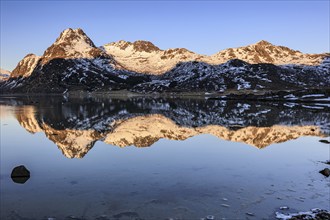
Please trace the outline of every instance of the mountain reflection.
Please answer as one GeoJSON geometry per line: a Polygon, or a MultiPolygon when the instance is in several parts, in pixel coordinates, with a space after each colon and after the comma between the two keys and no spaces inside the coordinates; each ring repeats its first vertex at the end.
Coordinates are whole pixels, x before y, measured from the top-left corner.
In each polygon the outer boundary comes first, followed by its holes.
{"type": "Polygon", "coordinates": [[[109,144],[121,147],[131,146],[142,147],[148,147],[163,138],[171,140],[183,140],[201,134],[211,134],[221,139],[249,144],[258,148],[263,148],[274,143],[279,143],[305,136],[316,136],[323,137],[329,135],[330,119],[329,107],[324,105],[320,106],[308,104],[288,103],[247,102],[195,99],[135,98],[112,98],[102,97],[58,97],[36,98],[23,97],[12,99],[1,99],[1,105],[15,106],[15,116],[21,126],[31,133],[44,132],[47,138],[56,144],[67,158],[83,158],[98,140],[109,144]]]}

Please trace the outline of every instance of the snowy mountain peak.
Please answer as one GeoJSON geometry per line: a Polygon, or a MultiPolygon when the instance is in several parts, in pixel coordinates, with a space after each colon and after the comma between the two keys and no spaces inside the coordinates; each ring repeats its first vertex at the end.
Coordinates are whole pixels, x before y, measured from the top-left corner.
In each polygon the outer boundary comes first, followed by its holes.
{"type": "Polygon", "coordinates": [[[148,53],[156,51],[160,51],[161,50],[152,43],[148,41],[138,40],[133,43],[133,47],[135,51],[142,52],[146,52],[148,53]]]}
{"type": "Polygon", "coordinates": [[[274,45],[269,42],[264,40],[262,40],[258,42],[257,41],[256,45],[271,46],[272,46],[274,45]]]}
{"type": "Polygon", "coordinates": [[[67,43],[65,44],[72,43],[77,43],[80,41],[82,41],[88,44],[89,46],[94,47],[95,47],[94,43],[92,41],[85,33],[82,29],[78,28],[79,29],[73,29],[69,28],[65,30],[64,30],[56,40],[54,44],[58,44],[67,43]]]}
{"type": "Polygon", "coordinates": [[[61,58],[66,59],[70,58],[73,59],[82,58],[86,58],[90,59],[102,56],[108,56],[101,49],[96,47],[92,40],[85,34],[83,30],[79,28],[77,29],[73,29],[69,28],[69,29],[64,30],[56,40],[53,45],[52,45],[44,52],[43,57],[42,63],[45,64],[50,60],[56,58],[61,58]]]}

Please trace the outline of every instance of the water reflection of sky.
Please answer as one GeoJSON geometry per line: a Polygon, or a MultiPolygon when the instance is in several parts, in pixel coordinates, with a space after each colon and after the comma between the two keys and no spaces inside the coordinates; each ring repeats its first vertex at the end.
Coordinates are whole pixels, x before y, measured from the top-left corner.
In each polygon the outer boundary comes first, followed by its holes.
{"type": "Polygon", "coordinates": [[[329,200],[328,193],[329,182],[317,172],[327,166],[320,162],[329,160],[329,146],[319,142],[320,137],[304,137],[259,149],[243,143],[225,141],[211,135],[199,135],[183,141],[177,141],[163,139],[146,148],[127,147],[121,148],[98,141],[83,159],[70,159],[65,157],[52,141],[47,139],[44,133],[31,134],[21,127],[15,118],[7,115],[1,118],[1,216],[12,216],[13,211],[21,216],[38,219],[45,217],[55,217],[62,219],[71,215],[93,219],[104,214],[110,217],[119,213],[133,212],[145,219],[160,217],[200,218],[211,214],[219,217],[234,218],[245,218],[247,212],[252,212],[259,218],[273,216],[275,209],[286,204],[293,210],[302,211],[317,207],[328,209],[329,200]],[[14,166],[25,164],[31,172],[31,178],[23,185],[14,184],[10,178],[10,173],[14,166]]]}

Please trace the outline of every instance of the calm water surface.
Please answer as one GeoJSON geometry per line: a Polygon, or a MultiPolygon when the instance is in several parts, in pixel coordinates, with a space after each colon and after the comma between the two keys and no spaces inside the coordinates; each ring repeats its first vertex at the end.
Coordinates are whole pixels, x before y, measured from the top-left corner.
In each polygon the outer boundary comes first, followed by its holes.
{"type": "Polygon", "coordinates": [[[0,98],[1,118],[1,219],[188,219],[200,219],[212,214],[217,219],[275,219],[275,212],[284,205],[290,208],[287,212],[306,211],[312,208],[329,209],[329,180],[318,172],[330,166],[322,162],[329,160],[329,145],[318,141],[329,140],[330,108],[323,104],[235,102],[217,100],[87,97],[82,98],[64,97],[39,98],[35,97],[0,98]],[[23,184],[16,184],[10,177],[13,168],[19,165],[24,165],[31,171],[31,177],[23,184]]]}

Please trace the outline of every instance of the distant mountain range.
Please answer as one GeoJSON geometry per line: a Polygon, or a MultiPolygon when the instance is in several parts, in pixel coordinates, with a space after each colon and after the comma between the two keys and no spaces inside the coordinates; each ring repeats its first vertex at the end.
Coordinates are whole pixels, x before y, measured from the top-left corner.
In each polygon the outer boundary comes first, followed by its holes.
{"type": "Polygon", "coordinates": [[[5,81],[9,79],[11,72],[3,69],[0,69],[0,82],[3,81],[5,81]]]}
{"type": "Polygon", "coordinates": [[[328,54],[304,54],[299,51],[289,49],[289,48],[281,46],[276,46],[266,41],[262,40],[254,44],[243,47],[225,49],[211,56],[201,55],[188,50],[184,48],[177,48],[165,50],[161,50],[150,42],[146,41],[136,41],[132,43],[131,42],[121,41],[104,45],[103,47],[108,54],[114,57],[117,62],[126,69],[129,70],[142,73],[157,74],[162,74],[172,69],[179,63],[183,62],[196,61],[206,63],[212,65],[216,65],[221,64],[233,59],[239,59],[251,64],[268,63],[279,65],[290,64],[319,65],[328,54]]]}
{"type": "Polygon", "coordinates": [[[239,90],[279,90],[317,88],[330,88],[330,54],[304,54],[286,47],[273,45],[267,41],[263,41],[244,47],[226,49],[210,56],[200,55],[183,48],[162,50],[148,41],[138,41],[132,42],[120,41],[97,47],[89,37],[80,29],[68,29],[63,31],[53,44],[40,56],[29,54],[23,58],[12,72],[9,79],[0,84],[1,93],[13,92],[26,93],[58,93],[84,90],[106,92],[117,90],[126,90],[139,93],[182,92],[219,92],[239,90]]]}

